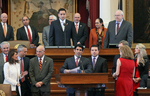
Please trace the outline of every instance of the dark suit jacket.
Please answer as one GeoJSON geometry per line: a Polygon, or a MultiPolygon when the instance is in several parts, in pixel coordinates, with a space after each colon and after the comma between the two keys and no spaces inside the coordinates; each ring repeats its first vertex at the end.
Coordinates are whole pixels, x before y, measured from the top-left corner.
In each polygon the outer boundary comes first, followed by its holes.
{"type": "Polygon", "coordinates": [[[76,29],[73,21],[73,28],[72,26],[73,35],[74,35],[76,39],[74,43],[75,44],[77,44],[77,42],[80,42],[83,46],[87,38],[87,28],[86,24],[81,22],[79,24],[78,33],[77,35],[76,29]]]}
{"type": "MultiPolygon", "coordinates": [[[[92,66],[93,72],[94,73],[107,73],[108,72],[108,68],[107,61],[105,58],[99,57],[98,56],[96,63],[95,64],[95,68],[93,70],[93,64],[92,66]]],[[[92,57],[89,57],[89,59],[91,63],[92,64],[92,57]]]]}
{"type": "Polygon", "coordinates": [[[75,40],[75,36],[73,36],[72,28],[72,24],[73,24],[71,21],[67,20],[66,21],[64,33],[61,26],[60,20],[59,19],[57,20],[52,22],[50,27],[49,38],[49,45],[52,46],[65,46],[66,43],[66,46],[70,46],[71,45],[70,40],[71,37],[73,41],[75,40]]]}
{"type": "Polygon", "coordinates": [[[116,55],[115,55],[113,62],[112,73],[112,75],[115,71],[116,72],[117,60],[119,57],[120,59],[120,54],[116,55]]]}
{"type": "Polygon", "coordinates": [[[147,79],[149,79],[148,76],[148,74],[144,74],[141,79],[139,87],[147,87],[147,79]]]}
{"type": "Polygon", "coordinates": [[[30,64],[29,73],[31,81],[31,92],[38,92],[40,90],[42,92],[50,92],[50,82],[53,71],[53,59],[49,58],[50,57],[45,56],[43,62],[41,70],[40,69],[39,64],[38,57],[35,57],[30,60],[30,64]],[[41,81],[43,82],[43,85],[39,88],[38,88],[34,85],[38,82],[41,81]]]}
{"type": "Polygon", "coordinates": [[[147,56],[143,57],[143,58],[145,62],[145,66],[144,67],[142,63],[139,63],[138,69],[139,71],[139,73],[141,79],[144,74],[148,74],[149,64],[149,60],[147,56]]]}
{"type": "MultiPolygon", "coordinates": [[[[81,57],[79,62],[78,65],[79,67],[80,65],[80,69],[83,70],[84,67],[85,74],[86,73],[92,73],[92,67],[90,62],[89,59],[85,58],[86,57],[81,57]],[[83,68],[82,67],[83,64],[83,68]]],[[[64,70],[67,69],[71,69],[76,68],[76,63],[75,62],[74,55],[73,57],[67,58],[64,63],[64,65],[60,68],[60,72],[63,73],[64,73],[64,70]]],[[[67,93],[74,93],[75,92],[74,88],[67,88],[67,93]]]]}
{"type": "Polygon", "coordinates": [[[116,31],[115,33],[116,24],[116,20],[110,22],[109,23],[106,34],[104,42],[104,48],[108,48],[109,46],[109,44],[120,44],[118,43],[122,40],[126,40],[129,44],[130,48],[131,47],[133,38],[133,33],[132,24],[130,22],[123,20],[123,21],[118,31],[117,35],[115,35],[116,31]]]}
{"type": "MultiPolygon", "coordinates": [[[[25,30],[24,26],[22,27],[18,29],[17,28],[17,32],[16,36],[17,40],[28,40],[28,37],[25,30]]],[[[35,27],[31,26],[30,25],[32,32],[32,44],[36,45],[37,46],[38,46],[39,38],[38,33],[35,27]]]]}
{"type": "Polygon", "coordinates": [[[4,41],[9,41],[14,40],[14,34],[12,26],[8,25],[7,26],[7,31],[6,38],[5,38],[3,30],[3,27],[1,23],[0,24],[0,43],[4,41]]]}
{"type": "MultiPolygon", "coordinates": [[[[28,71],[28,75],[25,76],[25,81],[23,82],[27,82],[26,83],[30,89],[31,84],[30,86],[29,75],[29,67],[30,59],[27,57],[23,57],[24,65],[24,71],[28,71]]],[[[21,83],[21,80],[20,81],[21,83]]]]}
{"type": "Polygon", "coordinates": [[[4,74],[3,70],[4,62],[3,53],[0,53],[0,84],[3,84],[4,78],[4,74]]]}

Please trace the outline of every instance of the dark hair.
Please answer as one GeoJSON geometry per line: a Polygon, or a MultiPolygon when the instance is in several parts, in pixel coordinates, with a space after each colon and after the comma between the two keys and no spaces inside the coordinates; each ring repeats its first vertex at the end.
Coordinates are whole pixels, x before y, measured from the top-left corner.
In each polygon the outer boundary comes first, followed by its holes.
{"type": "Polygon", "coordinates": [[[97,45],[92,45],[90,49],[90,51],[92,47],[97,47],[99,51],[99,46],[97,45]]]}
{"type": "Polygon", "coordinates": [[[119,44],[122,43],[124,45],[130,46],[128,45],[130,44],[126,41],[125,40],[121,40],[119,43],[119,44]]]}
{"type": "Polygon", "coordinates": [[[65,11],[65,12],[67,11],[63,8],[60,8],[58,11],[58,15],[60,11],[65,11]]]}
{"type": "Polygon", "coordinates": [[[8,54],[8,57],[7,62],[9,62],[11,64],[18,62],[18,60],[17,60],[13,61],[15,60],[11,57],[16,53],[18,52],[14,50],[10,50],[8,54]]]}
{"type": "Polygon", "coordinates": [[[79,44],[78,44],[76,45],[75,45],[74,49],[78,48],[76,47],[81,47],[83,52],[84,47],[83,49],[83,45],[79,44]]]}
{"type": "MultiPolygon", "coordinates": [[[[101,18],[97,18],[101,24],[102,22],[103,23],[103,20],[101,18]]],[[[104,30],[104,23],[103,25],[102,23],[103,28],[103,32],[104,30]]]]}

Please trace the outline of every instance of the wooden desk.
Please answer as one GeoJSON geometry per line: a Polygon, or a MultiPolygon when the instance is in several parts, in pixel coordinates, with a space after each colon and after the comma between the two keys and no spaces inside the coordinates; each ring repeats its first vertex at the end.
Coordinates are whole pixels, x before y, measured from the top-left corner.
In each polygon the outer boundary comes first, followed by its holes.
{"type": "Polygon", "coordinates": [[[138,89],[138,93],[137,91],[138,95],[139,96],[150,96],[150,89],[138,89]]]}

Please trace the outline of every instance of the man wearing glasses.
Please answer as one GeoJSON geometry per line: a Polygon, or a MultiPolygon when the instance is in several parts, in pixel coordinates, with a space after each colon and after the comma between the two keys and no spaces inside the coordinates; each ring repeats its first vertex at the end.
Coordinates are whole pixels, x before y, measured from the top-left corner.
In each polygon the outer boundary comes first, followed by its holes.
{"type": "Polygon", "coordinates": [[[123,11],[119,10],[118,9],[115,13],[115,20],[110,22],[109,23],[106,34],[104,42],[104,48],[108,48],[111,46],[109,45],[116,44],[120,44],[118,43],[122,40],[126,40],[129,44],[129,48],[130,47],[132,46],[133,34],[132,24],[129,22],[123,19],[124,16],[123,11]]]}
{"type": "Polygon", "coordinates": [[[36,48],[36,52],[37,56],[31,59],[30,62],[29,74],[31,81],[31,88],[32,96],[50,96],[50,82],[53,71],[53,59],[50,58],[44,55],[45,54],[45,50],[44,46],[41,45],[36,48]]]}
{"type": "Polygon", "coordinates": [[[49,25],[43,28],[42,39],[44,46],[49,46],[49,34],[50,30],[51,22],[57,20],[57,17],[54,15],[50,15],[49,18],[49,25]]]}
{"type": "MultiPolygon", "coordinates": [[[[83,46],[81,44],[77,44],[74,49],[75,55],[72,57],[66,59],[63,66],[60,68],[60,72],[63,73],[71,73],[72,71],[70,70],[78,67],[80,67],[81,73],[92,73],[92,65],[88,58],[82,57],[81,55],[83,51],[83,46]]],[[[67,88],[67,96],[75,96],[75,92],[74,88],[67,88]]]]}

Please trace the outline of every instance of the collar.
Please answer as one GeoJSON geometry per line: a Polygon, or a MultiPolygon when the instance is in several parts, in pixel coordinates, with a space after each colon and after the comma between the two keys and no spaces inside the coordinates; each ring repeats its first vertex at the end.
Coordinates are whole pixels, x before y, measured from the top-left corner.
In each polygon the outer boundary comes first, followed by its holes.
{"type": "Polygon", "coordinates": [[[61,22],[66,23],[66,19],[65,19],[62,21],[59,17],[60,22],[63,23],[61,22]]]}
{"type": "Polygon", "coordinates": [[[119,23],[119,25],[121,25],[123,21],[123,19],[120,21],[122,22],[117,22],[116,20],[116,24],[119,23]]]}
{"type": "MultiPolygon", "coordinates": [[[[2,22],[1,21],[2,27],[4,23],[2,22]]],[[[5,23],[5,25],[6,27],[7,23],[5,23]]]]}
{"type": "Polygon", "coordinates": [[[97,61],[97,59],[99,56],[98,54],[97,56],[93,57],[95,56],[92,56],[92,61],[94,57],[97,61]]]}
{"type": "Polygon", "coordinates": [[[78,23],[74,22],[74,25],[78,24],[79,27],[80,22],[80,20],[78,23]]]}
{"type": "Polygon", "coordinates": [[[81,58],[81,56],[77,57],[76,55],[74,55],[75,61],[76,59],[77,58],[81,58]]]}
{"type": "MultiPolygon", "coordinates": [[[[45,55],[43,55],[41,59],[43,60],[45,55]]],[[[40,57],[38,57],[38,60],[40,60],[40,57]]]]}
{"type": "MultiPolygon", "coordinates": [[[[3,53],[1,54],[4,54],[2,55],[6,57],[7,56],[3,53]]],[[[7,55],[8,57],[8,54],[7,55]]]]}
{"type": "Polygon", "coordinates": [[[23,57],[20,57],[18,55],[18,60],[22,60],[20,59],[22,58],[23,61],[23,57]]]}

